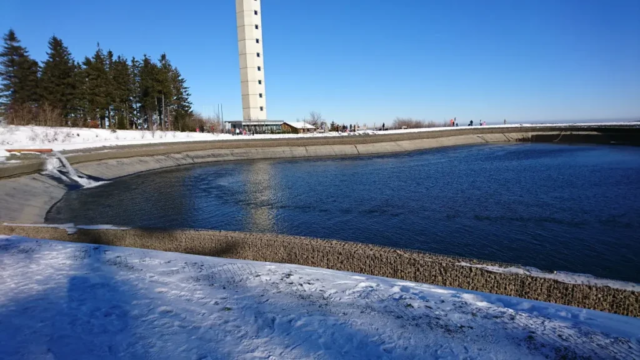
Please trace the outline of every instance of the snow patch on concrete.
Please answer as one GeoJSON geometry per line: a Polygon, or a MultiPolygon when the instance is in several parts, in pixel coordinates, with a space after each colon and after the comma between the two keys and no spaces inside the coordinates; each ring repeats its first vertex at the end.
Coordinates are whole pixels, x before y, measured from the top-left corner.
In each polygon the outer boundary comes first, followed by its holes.
{"type": "Polygon", "coordinates": [[[597,286],[606,286],[619,289],[640,292],[640,284],[629,282],[607,279],[599,278],[589,274],[583,274],[559,271],[550,272],[546,272],[533,267],[504,267],[485,265],[481,265],[469,264],[461,261],[458,265],[478,268],[493,272],[508,274],[518,274],[545,278],[557,280],[561,282],[572,284],[579,284],[597,286]]]}
{"type": "Polygon", "coordinates": [[[51,156],[46,159],[44,166],[44,174],[54,177],[66,183],[74,183],[86,188],[90,188],[102,185],[108,183],[108,181],[95,181],[88,178],[83,174],[79,173],[73,168],[65,157],[55,150],[51,156]]]}
{"type": "Polygon", "coordinates": [[[2,225],[9,226],[36,227],[43,227],[56,228],[66,230],[68,234],[72,234],[76,233],[78,229],[101,230],[127,230],[131,228],[111,225],[75,225],[74,223],[58,224],[23,224],[5,223],[2,225]]]}

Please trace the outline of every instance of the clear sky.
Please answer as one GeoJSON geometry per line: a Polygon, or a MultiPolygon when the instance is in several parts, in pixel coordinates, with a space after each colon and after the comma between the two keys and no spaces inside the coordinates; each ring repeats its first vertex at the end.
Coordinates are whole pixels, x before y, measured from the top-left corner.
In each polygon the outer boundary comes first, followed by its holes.
{"type": "MultiPolygon", "coordinates": [[[[462,122],[471,119],[494,121],[563,120],[640,118],[640,0],[262,0],[265,71],[269,119],[286,120],[302,119],[312,110],[321,112],[326,119],[342,123],[389,123],[396,115],[437,121],[456,116],[462,122]]],[[[186,78],[191,90],[195,110],[211,115],[219,102],[223,104],[225,119],[238,119],[242,116],[234,0],[135,1],[131,0],[90,1],[84,0],[1,0],[0,5],[0,32],[5,33],[11,26],[36,59],[45,60],[47,39],[54,34],[62,38],[77,59],[93,54],[97,43],[117,54],[140,57],[146,53],[155,59],[164,51],[186,78]]]]}

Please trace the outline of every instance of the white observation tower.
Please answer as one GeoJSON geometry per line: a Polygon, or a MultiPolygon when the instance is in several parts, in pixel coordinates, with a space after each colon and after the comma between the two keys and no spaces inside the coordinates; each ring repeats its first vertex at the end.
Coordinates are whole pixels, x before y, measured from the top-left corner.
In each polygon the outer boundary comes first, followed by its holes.
{"type": "Polygon", "coordinates": [[[266,95],[265,91],[264,62],[261,13],[261,0],[236,0],[236,11],[240,67],[243,119],[244,122],[259,121],[267,120],[266,95]]]}

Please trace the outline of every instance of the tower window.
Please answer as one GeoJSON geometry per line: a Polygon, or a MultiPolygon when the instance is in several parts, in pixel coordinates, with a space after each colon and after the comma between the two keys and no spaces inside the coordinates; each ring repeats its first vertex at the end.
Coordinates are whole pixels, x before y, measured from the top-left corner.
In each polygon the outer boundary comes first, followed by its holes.
{"type": "Polygon", "coordinates": [[[258,57],[260,57],[260,53],[258,51],[257,56],[258,57]]]}
{"type": "Polygon", "coordinates": [[[264,109],[261,105],[260,110],[261,111],[265,110],[264,109]]]}
{"type": "Polygon", "coordinates": [[[261,85],[262,84],[262,80],[258,80],[258,84],[261,85]]]}
{"type": "Polygon", "coordinates": [[[263,94],[261,93],[259,93],[259,98],[262,98],[263,96],[263,94]]]}
{"type": "Polygon", "coordinates": [[[258,39],[256,39],[256,43],[260,43],[260,40],[258,39]]]}
{"type": "Polygon", "coordinates": [[[256,30],[259,29],[259,25],[256,24],[255,27],[256,30]]]}
{"type": "Polygon", "coordinates": [[[257,68],[258,71],[261,71],[261,67],[259,65],[257,68]]]}
{"type": "Polygon", "coordinates": [[[254,10],[254,15],[258,15],[258,11],[256,10],[254,10]]]}

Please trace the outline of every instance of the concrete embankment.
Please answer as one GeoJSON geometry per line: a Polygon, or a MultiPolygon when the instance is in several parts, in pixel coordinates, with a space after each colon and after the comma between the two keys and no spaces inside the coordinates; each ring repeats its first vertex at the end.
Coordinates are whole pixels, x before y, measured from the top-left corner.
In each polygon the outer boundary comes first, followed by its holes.
{"type": "MultiPolygon", "coordinates": [[[[148,158],[148,164],[137,169],[112,174],[109,179],[141,171],[148,166],[149,170],[172,166],[212,161],[245,160],[249,159],[323,157],[369,155],[398,153],[447,146],[504,142],[546,142],[569,143],[624,144],[640,145],[640,123],[626,125],[562,126],[464,127],[460,128],[397,134],[347,136],[324,136],[300,138],[253,139],[242,137],[236,140],[207,141],[132,145],[102,148],[93,148],[62,152],[72,165],[111,160],[134,158],[148,158]]],[[[33,160],[11,165],[0,166],[0,179],[8,177],[35,173],[42,168],[43,160],[33,160]]],[[[127,166],[125,162],[120,162],[119,167],[127,166]]]]}
{"type": "MultiPolygon", "coordinates": [[[[145,171],[178,166],[213,162],[247,160],[275,159],[318,158],[377,155],[398,153],[450,146],[527,141],[531,138],[529,133],[466,135],[438,138],[385,142],[353,144],[282,146],[271,146],[244,148],[212,149],[196,151],[191,151],[143,157],[132,157],[80,163],[73,166],[83,173],[108,180],[145,171]]],[[[70,155],[70,161],[77,160],[79,155],[70,155]]]]}
{"type": "MultiPolygon", "coordinates": [[[[124,146],[102,149],[88,149],[64,154],[76,169],[86,174],[107,180],[152,170],[211,162],[266,159],[285,159],[376,155],[400,153],[441,147],[493,143],[534,142],[588,143],[609,143],[640,144],[640,126],[599,126],[560,127],[551,126],[503,127],[480,127],[385,135],[297,138],[285,138],[258,140],[236,140],[124,146]]],[[[0,167],[0,221],[26,223],[43,223],[48,210],[65,194],[67,188],[36,172],[44,166],[44,160],[38,159],[0,167]]]]}
{"type": "Polygon", "coordinates": [[[557,280],[526,275],[498,273],[458,264],[462,262],[494,266],[499,264],[382,247],[373,245],[281,235],[249,233],[206,231],[96,230],[79,230],[70,236],[66,230],[51,228],[0,226],[0,234],[17,235],[35,238],[141,248],[201,255],[251,260],[296,264],[353,272],[504,295],[598,310],[630,316],[640,317],[640,293],[611,287],[564,283],[557,280]]]}

